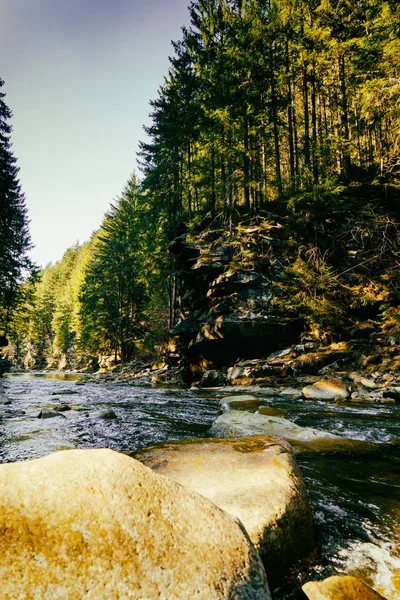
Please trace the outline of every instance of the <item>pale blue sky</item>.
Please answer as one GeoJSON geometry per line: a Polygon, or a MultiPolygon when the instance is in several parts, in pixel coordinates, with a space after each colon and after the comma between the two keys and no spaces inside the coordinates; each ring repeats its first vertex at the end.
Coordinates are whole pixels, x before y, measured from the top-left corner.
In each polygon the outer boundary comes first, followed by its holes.
{"type": "Polygon", "coordinates": [[[13,147],[20,169],[20,180],[25,194],[31,222],[31,234],[35,248],[32,253],[34,260],[41,265],[60,259],[66,249],[77,241],[84,242],[99,225],[111,201],[118,196],[136,165],[137,142],[144,139],[143,124],[149,124],[149,99],[155,98],[169,67],[168,56],[174,52],[169,41],[181,38],[181,26],[188,23],[187,0],[0,0],[0,77],[5,80],[6,103],[13,111],[13,147]]]}

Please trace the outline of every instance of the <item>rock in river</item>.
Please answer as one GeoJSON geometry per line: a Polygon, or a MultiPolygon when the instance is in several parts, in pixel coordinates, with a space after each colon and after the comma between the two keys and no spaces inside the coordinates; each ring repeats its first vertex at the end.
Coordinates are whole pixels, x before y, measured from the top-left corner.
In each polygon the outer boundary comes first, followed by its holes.
{"type": "Polygon", "coordinates": [[[45,419],[59,417],[65,417],[61,412],[54,410],[45,408],[41,410],[37,416],[37,417],[41,419],[45,419]]]}
{"type": "Polygon", "coordinates": [[[155,473],[130,457],[108,450],[72,450],[59,452],[38,460],[0,465],[0,579],[2,583],[1,596],[8,599],[39,598],[43,600],[92,598],[98,600],[120,600],[124,598],[154,600],[166,599],[186,600],[191,597],[200,600],[270,600],[271,596],[262,564],[241,524],[206,499],[155,473]]]}
{"type": "Polygon", "coordinates": [[[319,582],[309,582],[302,587],[303,590],[309,600],[385,600],[382,596],[360,580],[355,577],[349,576],[333,576],[319,582]]]}
{"type": "Polygon", "coordinates": [[[94,417],[100,418],[106,420],[114,420],[118,418],[115,412],[111,409],[104,409],[93,414],[94,417]]]}
{"type": "Polygon", "coordinates": [[[243,394],[241,395],[237,395],[227,396],[223,397],[223,400],[230,408],[240,410],[256,410],[259,406],[261,402],[261,398],[259,398],[250,394],[243,394]]]}
{"type": "Polygon", "coordinates": [[[307,442],[311,442],[319,440],[341,440],[342,438],[324,431],[306,427],[302,427],[286,419],[277,417],[232,410],[224,413],[218,417],[208,432],[215,437],[244,437],[258,435],[277,435],[289,441],[296,440],[307,442]]]}
{"type": "Polygon", "coordinates": [[[318,381],[312,385],[304,387],[302,391],[303,396],[308,399],[321,400],[331,400],[346,399],[349,395],[349,391],[342,381],[332,377],[318,381]]]}
{"type": "Polygon", "coordinates": [[[282,440],[278,442],[270,437],[260,436],[243,439],[211,439],[166,443],[136,452],[135,456],[156,471],[201,494],[243,523],[256,549],[262,558],[268,574],[282,572],[293,560],[311,549],[313,542],[311,514],[307,494],[290,446],[282,440]]]}

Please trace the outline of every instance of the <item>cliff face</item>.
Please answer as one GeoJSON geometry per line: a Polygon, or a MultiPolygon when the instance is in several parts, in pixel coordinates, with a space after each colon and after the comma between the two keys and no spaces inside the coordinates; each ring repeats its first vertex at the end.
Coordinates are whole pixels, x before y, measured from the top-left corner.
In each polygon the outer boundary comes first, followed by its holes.
{"type": "Polygon", "coordinates": [[[177,295],[180,319],[172,330],[172,334],[178,338],[193,372],[201,372],[213,366],[218,367],[231,364],[239,358],[248,359],[267,355],[296,341],[302,328],[301,318],[286,315],[278,303],[272,284],[286,266],[280,249],[285,242],[282,236],[283,225],[274,218],[259,218],[229,229],[221,227],[210,228],[196,235],[185,234],[173,240],[170,245],[170,250],[176,258],[177,295]]]}
{"type": "MultiPolygon", "coordinates": [[[[356,185],[335,195],[303,200],[288,205],[282,213],[243,219],[234,224],[217,220],[200,230],[193,229],[170,242],[169,250],[175,256],[176,278],[175,324],[171,332],[194,380],[198,379],[207,370],[235,365],[254,359],[266,359],[278,351],[291,348],[292,354],[316,353],[333,343],[344,342],[349,343],[351,359],[356,368],[373,355],[381,356],[379,363],[387,369],[398,367],[400,357],[395,350],[400,342],[400,292],[399,279],[400,229],[399,194],[397,188],[387,188],[377,185],[356,185]]],[[[316,355],[310,369],[303,364],[293,369],[314,372],[318,363],[327,361],[316,355]]],[[[282,374],[286,375],[286,359],[282,374]]]]}

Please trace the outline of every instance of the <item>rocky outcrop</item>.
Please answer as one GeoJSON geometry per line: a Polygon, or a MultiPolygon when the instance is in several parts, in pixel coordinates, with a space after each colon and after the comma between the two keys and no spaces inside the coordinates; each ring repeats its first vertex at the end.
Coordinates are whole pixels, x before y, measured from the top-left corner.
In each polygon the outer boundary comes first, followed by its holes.
{"type": "Polygon", "coordinates": [[[175,255],[177,276],[180,319],[172,330],[172,334],[180,337],[195,379],[213,365],[217,367],[230,364],[239,357],[246,358],[268,355],[272,350],[297,341],[301,323],[297,320],[289,317],[277,308],[271,288],[271,282],[281,267],[274,258],[274,239],[278,245],[282,226],[274,220],[261,219],[247,225],[239,224],[230,231],[224,227],[207,229],[194,236],[182,235],[171,242],[170,251],[175,255]]]}
{"type": "Polygon", "coordinates": [[[114,600],[125,598],[153,600],[163,598],[211,600],[271,600],[262,564],[241,524],[203,497],[154,472],[130,457],[107,450],[74,450],[62,452],[37,460],[0,466],[0,561],[1,596],[10,600],[35,597],[45,600],[87,598],[114,600]]]}
{"type": "Polygon", "coordinates": [[[309,600],[386,600],[382,596],[356,577],[346,576],[332,576],[320,582],[309,582],[302,587],[302,589],[309,600]]]}
{"type": "Polygon", "coordinates": [[[282,440],[261,436],[234,440],[212,439],[166,443],[134,453],[136,457],[152,468],[207,498],[234,517],[238,517],[244,525],[256,549],[262,557],[269,576],[283,570],[295,559],[311,550],[313,543],[311,515],[306,491],[290,446],[282,440]]]}

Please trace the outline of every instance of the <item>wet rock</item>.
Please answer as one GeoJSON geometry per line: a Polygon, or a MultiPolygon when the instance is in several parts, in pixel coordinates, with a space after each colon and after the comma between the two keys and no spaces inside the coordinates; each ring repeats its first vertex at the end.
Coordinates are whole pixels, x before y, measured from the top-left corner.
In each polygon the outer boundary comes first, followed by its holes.
{"type": "Polygon", "coordinates": [[[362,377],[358,380],[356,380],[356,383],[359,383],[366,388],[370,389],[374,389],[378,386],[377,385],[374,380],[365,378],[366,377],[362,377]]]}
{"type": "Polygon", "coordinates": [[[382,375],[382,381],[386,382],[390,382],[394,381],[395,377],[391,374],[390,373],[386,373],[382,375]]]}
{"type": "Polygon", "coordinates": [[[336,378],[328,378],[317,381],[314,385],[303,387],[302,392],[303,396],[308,399],[323,400],[331,400],[344,399],[349,396],[349,391],[343,382],[336,378]]]}
{"type": "Polygon", "coordinates": [[[258,410],[259,414],[264,415],[270,416],[287,418],[289,416],[288,412],[283,409],[275,407],[263,406],[259,406],[258,410]]]}
{"type": "Polygon", "coordinates": [[[388,389],[383,391],[383,397],[392,399],[396,401],[396,403],[400,403],[400,387],[392,387],[388,389]]]}
{"type": "Polygon", "coordinates": [[[306,491],[289,444],[267,437],[261,436],[243,439],[223,440],[208,439],[202,440],[166,443],[134,453],[137,458],[158,472],[199,493],[233,516],[239,518],[244,525],[256,549],[262,558],[268,574],[276,574],[277,569],[281,572],[296,558],[309,551],[313,544],[311,514],[306,491]]]}
{"type": "Polygon", "coordinates": [[[279,396],[285,398],[298,399],[302,398],[302,391],[298,389],[292,388],[285,388],[279,392],[279,396]]]}
{"type": "Polygon", "coordinates": [[[97,412],[92,415],[95,417],[100,418],[106,420],[114,420],[118,418],[115,412],[111,409],[106,409],[97,412]]]}
{"type": "Polygon", "coordinates": [[[306,427],[301,427],[290,421],[282,418],[231,410],[224,413],[218,417],[210,429],[209,434],[216,437],[232,438],[233,437],[244,437],[258,435],[277,435],[289,441],[293,440],[312,441],[320,439],[340,439],[342,438],[324,431],[306,427]]]}
{"type": "Polygon", "coordinates": [[[47,419],[57,417],[63,417],[65,416],[61,413],[55,410],[45,408],[41,410],[37,416],[37,418],[43,419],[47,419]]]}
{"type": "Polygon", "coordinates": [[[75,390],[66,389],[62,389],[51,393],[52,396],[65,395],[74,395],[79,394],[79,392],[75,390]]]}
{"type": "Polygon", "coordinates": [[[230,408],[238,410],[255,410],[260,406],[261,399],[256,397],[249,394],[243,394],[241,395],[229,396],[225,396],[223,399],[224,402],[229,405],[230,408]]]}
{"type": "Polygon", "coordinates": [[[69,450],[36,460],[0,466],[0,528],[3,534],[0,538],[2,596],[9,598],[85,598],[88,593],[97,600],[115,600],[123,598],[144,598],[154,600],[161,598],[222,600],[236,598],[246,600],[270,600],[271,596],[262,564],[242,526],[234,519],[206,499],[155,473],[130,457],[108,450],[69,450]]]}
{"type": "Polygon", "coordinates": [[[199,386],[205,388],[216,387],[223,386],[229,383],[228,379],[224,374],[217,370],[207,370],[199,382],[199,386]]]}
{"type": "Polygon", "coordinates": [[[349,576],[333,576],[319,582],[308,582],[301,588],[310,600],[385,600],[381,595],[376,592],[366,584],[357,578],[349,576]]]}
{"type": "Polygon", "coordinates": [[[72,410],[70,406],[69,405],[61,404],[56,406],[55,406],[53,410],[59,412],[67,412],[72,410]]]}

